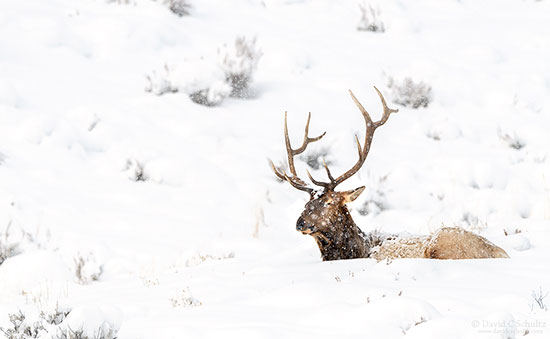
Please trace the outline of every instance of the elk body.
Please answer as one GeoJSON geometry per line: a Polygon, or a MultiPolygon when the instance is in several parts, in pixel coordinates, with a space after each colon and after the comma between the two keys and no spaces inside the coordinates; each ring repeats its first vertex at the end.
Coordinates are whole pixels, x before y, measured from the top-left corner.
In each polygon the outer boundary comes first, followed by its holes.
{"type": "Polygon", "coordinates": [[[277,177],[287,182],[296,189],[306,192],[311,196],[296,224],[297,230],[314,238],[321,252],[322,260],[332,260],[362,258],[372,258],[379,260],[401,258],[463,259],[484,258],[508,258],[507,252],[482,237],[458,227],[442,227],[431,236],[395,235],[375,231],[365,234],[353,221],[346,204],[355,200],[364,190],[364,186],[348,191],[334,191],[338,185],[355,174],[364,163],[370,149],[375,130],[386,123],[391,113],[395,113],[399,110],[389,108],[381,92],[375,87],[383,106],[383,115],[379,121],[373,121],[367,111],[350,91],[350,95],[363,116],[366,128],[365,139],[362,146],[356,134],[355,138],[358,152],[358,159],[353,167],[335,179],[325,161],[323,162],[329,181],[325,182],[315,180],[307,170],[307,174],[311,182],[322,188],[318,190],[311,187],[303,180],[298,177],[294,163],[294,156],[303,153],[310,143],[320,140],[325,134],[312,138],[308,135],[311,112],[307,120],[302,145],[296,149],[292,149],[288,133],[287,116],[285,112],[284,134],[288,160],[289,173],[282,169],[277,169],[271,161],[271,166],[277,177]]]}

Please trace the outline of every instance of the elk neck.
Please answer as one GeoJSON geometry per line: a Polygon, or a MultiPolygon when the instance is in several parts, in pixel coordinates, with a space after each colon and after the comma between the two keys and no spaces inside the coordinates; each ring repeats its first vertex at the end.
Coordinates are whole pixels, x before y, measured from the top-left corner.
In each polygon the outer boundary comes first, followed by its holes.
{"type": "Polygon", "coordinates": [[[362,258],[368,257],[370,250],[369,242],[366,241],[366,235],[354,222],[346,206],[345,205],[340,208],[338,216],[331,225],[320,232],[313,234],[321,252],[324,261],[345,259],[362,258]]]}

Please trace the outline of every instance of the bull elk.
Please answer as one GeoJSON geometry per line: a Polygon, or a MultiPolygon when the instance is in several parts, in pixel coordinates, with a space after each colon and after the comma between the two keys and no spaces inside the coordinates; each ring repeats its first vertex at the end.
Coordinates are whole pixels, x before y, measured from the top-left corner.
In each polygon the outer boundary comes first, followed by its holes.
{"type": "Polygon", "coordinates": [[[294,157],[304,152],[309,144],[320,140],[326,133],[313,137],[309,137],[310,112],[307,119],[303,140],[300,147],[293,149],[289,139],[286,111],[284,123],[284,135],[288,161],[288,172],[277,167],[270,161],[271,166],[276,176],[297,189],[308,193],[310,198],[296,224],[296,229],[304,234],[312,236],[320,249],[323,261],[359,258],[373,258],[377,260],[400,258],[464,259],[481,258],[508,258],[507,252],[482,237],[458,227],[442,227],[430,236],[408,236],[388,234],[376,231],[365,233],[355,224],[345,204],[355,201],[364,190],[365,185],[349,191],[335,191],[337,186],[358,172],[366,160],[372,141],[375,130],[386,123],[392,113],[397,113],[398,109],[390,109],[380,91],[374,87],[382,103],[383,115],[379,121],[373,121],[369,114],[350,90],[350,96],[364,117],[366,130],[363,146],[355,134],[358,154],[358,160],[348,171],[335,178],[324,160],[323,164],[328,178],[328,182],[318,181],[307,171],[310,181],[321,189],[314,189],[297,175],[294,157]]]}

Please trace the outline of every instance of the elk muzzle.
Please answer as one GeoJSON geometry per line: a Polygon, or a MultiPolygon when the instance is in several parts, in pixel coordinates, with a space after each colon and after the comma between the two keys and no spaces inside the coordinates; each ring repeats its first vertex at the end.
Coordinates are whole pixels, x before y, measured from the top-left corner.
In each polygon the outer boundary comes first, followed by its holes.
{"type": "Polygon", "coordinates": [[[302,232],[302,234],[310,234],[314,232],[315,232],[316,228],[315,226],[308,223],[301,217],[299,217],[296,224],[296,230],[302,232]]]}

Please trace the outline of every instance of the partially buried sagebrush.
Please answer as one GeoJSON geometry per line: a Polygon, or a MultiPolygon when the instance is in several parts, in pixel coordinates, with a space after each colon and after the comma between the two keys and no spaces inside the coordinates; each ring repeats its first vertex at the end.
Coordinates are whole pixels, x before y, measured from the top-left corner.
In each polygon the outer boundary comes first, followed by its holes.
{"type": "Polygon", "coordinates": [[[338,177],[333,176],[326,163],[324,165],[329,181],[325,182],[315,180],[307,170],[307,174],[312,183],[322,188],[318,190],[313,188],[303,180],[298,178],[293,157],[304,152],[309,144],[321,139],[325,133],[313,138],[308,135],[311,112],[307,119],[303,141],[299,148],[293,149],[289,140],[286,112],[284,128],[285,144],[287,152],[289,172],[277,168],[271,161],[271,166],[278,178],[288,182],[295,188],[308,193],[310,198],[296,224],[297,230],[314,238],[321,252],[322,260],[332,260],[362,258],[372,258],[379,260],[401,258],[463,259],[484,258],[508,258],[507,252],[482,237],[458,227],[442,227],[430,236],[401,236],[374,231],[365,234],[354,222],[345,204],[355,200],[365,190],[364,186],[348,191],[335,191],[337,186],[358,172],[365,161],[370,149],[375,130],[386,123],[391,113],[397,113],[398,109],[390,109],[380,91],[374,87],[383,105],[383,115],[379,121],[373,121],[367,111],[350,91],[351,97],[363,116],[366,128],[365,139],[362,146],[357,136],[355,136],[359,158],[353,167],[338,177]]]}

